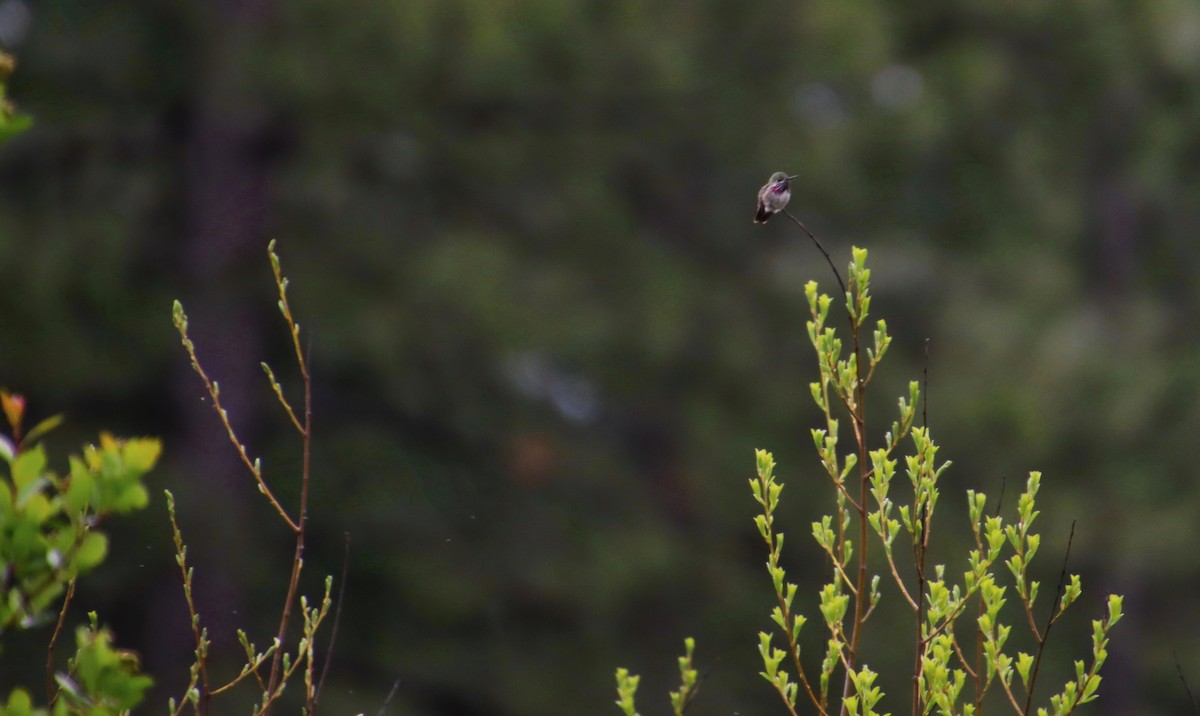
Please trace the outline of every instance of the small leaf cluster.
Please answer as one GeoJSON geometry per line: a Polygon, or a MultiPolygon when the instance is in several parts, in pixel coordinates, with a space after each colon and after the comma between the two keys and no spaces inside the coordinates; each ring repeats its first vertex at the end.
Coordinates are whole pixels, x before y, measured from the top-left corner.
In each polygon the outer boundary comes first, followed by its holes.
{"type": "MultiPolygon", "coordinates": [[[[696,641],[690,637],[685,639],[685,653],[678,658],[681,684],[678,690],[670,692],[669,696],[674,716],[682,716],[700,689],[698,673],[693,664],[693,654],[696,641]]],[[[631,674],[627,668],[617,668],[616,673],[618,699],[615,703],[626,716],[640,716],[636,710],[635,697],[640,681],[640,676],[631,674]]]]}
{"type": "MultiPolygon", "coordinates": [[[[770,617],[787,641],[786,648],[772,648],[769,633],[758,635],[764,674],[794,715],[799,683],[818,713],[830,713],[829,682],[839,667],[844,677],[841,712],[872,715],[883,696],[859,652],[859,635],[881,599],[880,582],[885,572],[915,619],[912,713],[970,714],[980,713],[987,693],[996,685],[1017,714],[1033,713],[1031,706],[1044,645],[1051,628],[1083,592],[1079,575],[1062,574],[1050,617],[1040,626],[1033,612],[1042,584],[1030,577],[1030,566],[1042,542],[1033,528],[1041,473],[1031,473],[1011,523],[986,513],[987,495],[968,490],[968,508],[975,544],[966,557],[960,581],[947,576],[947,565],[926,563],[940,492],[939,482],[951,463],[938,459],[938,448],[927,427],[915,427],[920,388],[915,381],[898,401],[898,413],[878,448],[868,445],[865,391],[891,341],[885,321],[877,321],[869,347],[860,338],[870,303],[866,250],[854,249],[845,303],[851,331],[847,342],[827,322],[832,301],[811,282],[805,287],[811,315],[807,330],[817,356],[819,379],[809,387],[826,425],[811,432],[820,463],[833,486],[836,512],[812,524],[812,536],[831,564],[830,580],[819,590],[819,609],[828,634],[827,650],[817,671],[817,688],[810,689],[796,638],[805,618],[792,610],[798,586],[786,580],[780,561],[784,533],[774,531],[774,516],[782,491],[770,452],[756,452],[757,477],[749,482],[761,512],[754,521],[769,550],[767,568],[777,600],[770,617]],[[1002,610],[1012,593],[1020,607],[1017,619],[1027,625],[1036,647],[1035,653],[1005,651],[1013,620],[1002,610]],[[854,439],[851,449],[841,452],[839,412],[848,415],[854,439]],[[899,480],[897,450],[906,443],[911,446],[903,458],[905,479],[899,480]],[[868,560],[870,545],[877,544],[883,559],[868,560]],[[1006,567],[1012,584],[1002,584],[1000,563],[1006,567]],[[956,628],[960,622],[970,625],[963,635],[956,628]],[[780,665],[790,660],[794,677],[780,665]],[[895,494],[896,485],[904,485],[902,497],[895,494]]],[[[1076,676],[1037,713],[1065,714],[1096,697],[1110,629],[1121,617],[1121,597],[1110,596],[1108,618],[1095,621],[1091,660],[1076,662],[1076,676]]]]}
{"type": "MultiPolygon", "coordinates": [[[[806,328],[817,357],[818,379],[810,384],[810,394],[824,418],[824,426],[810,432],[820,466],[831,484],[834,511],[811,524],[811,536],[831,567],[826,581],[815,593],[825,633],[824,650],[815,666],[802,659],[800,633],[808,621],[795,604],[802,587],[790,580],[781,560],[785,535],[775,524],[783,490],[771,452],[756,450],[756,476],[748,482],[759,511],[753,521],[767,548],[766,567],[776,599],[769,616],[783,641],[776,647],[772,631],[757,634],[762,676],[774,688],[791,716],[804,712],[873,716],[879,713],[885,696],[860,649],[861,635],[884,595],[880,585],[887,581],[912,615],[912,715],[973,716],[982,713],[988,693],[997,694],[988,703],[1006,701],[1015,713],[1062,716],[1096,698],[1111,629],[1122,617],[1122,597],[1109,595],[1107,616],[1094,621],[1090,660],[1075,661],[1075,677],[1049,698],[1049,707],[1033,707],[1038,672],[1051,628],[1082,595],[1081,579],[1063,568],[1048,617],[1040,624],[1033,612],[1043,585],[1031,576],[1030,566],[1042,543],[1034,528],[1041,474],[1032,472],[1008,522],[983,494],[967,490],[968,515],[975,543],[958,566],[927,563],[943,478],[951,463],[943,460],[927,426],[917,426],[921,389],[915,380],[897,401],[898,411],[879,443],[872,440],[867,419],[867,389],[892,341],[885,320],[877,321],[865,341],[871,299],[866,250],[854,248],[843,300],[850,330],[845,337],[828,322],[834,301],[812,281],[804,288],[811,315],[806,328]],[[1030,652],[1013,650],[1006,645],[1015,623],[1025,623],[1036,649],[1030,652]],[[848,423],[852,440],[848,449],[842,441],[848,423]]],[[[639,679],[618,669],[618,703],[627,716],[637,716],[633,701],[639,679]]],[[[671,696],[679,715],[678,691],[671,696]]]]}
{"type": "Polygon", "coordinates": [[[153,683],[150,677],[139,674],[139,659],[135,653],[113,648],[111,632],[97,625],[96,615],[93,611],[89,614],[91,625],[79,627],[76,632],[77,649],[74,657],[69,660],[67,672],[57,674],[55,680],[59,688],[57,698],[50,708],[35,708],[30,694],[23,688],[14,689],[4,704],[0,704],[0,716],[114,716],[127,713],[141,702],[145,692],[153,683]]]}
{"type": "Polygon", "coordinates": [[[153,680],[140,674],[137,654],[114,648],[112,634],[99,626],[95,612],[89,613],[90,625],[76,630],[76,653],[68,659],[66,672],[53,673],[53,653],[78,577],[100,565],[108,553],[108,538],[98,527],[107,516],[139,510],[147,506],[148,494],[142,481],[158,460],[162,445],[155,439],[121,440],[102,433],[98,445],[86,446],[81,455],[69,457],[69,471],[63,476],[49,468],[46,450],[37,441],[62,421],[60,415],[44,420],[26,432],[24,428],[25,399],[19,395],[0,390],[0,407],[11,431],[11,437],[0,437],[0,455],[4,466],[0,476],[0,633],[12,629],[28,629],[48,623],[54,616],[53,605],[63,602],[48,648],[47,673],[50,707],[37,709],[27,689],[15,688],[0,705],[0,716],[114,716],[127,713],[139,703],[153,680]]]}
{"type": "MultiPolygon", "coordinates": [[[[43,422],[21,438],[0,441],[0,633],[13,628],[27,628],[42,624],[53,615],[48,610],[72,579],[97,567],[108,554],[108,537],[98,527],[108,515],[125,513],[144,508],[149,500],[143,479],[156,463],[162,447],[156,439],[118,439],[102,433],[98,445],[84,447],[83,454],[69,458],[69,471],[63,476],[50,469],[44,446],[30,443],[58,421],[43,422]]],[[[19,436],[23,403],[18,396],[3,393],[5,411],[15,434],[19,436]]]]}

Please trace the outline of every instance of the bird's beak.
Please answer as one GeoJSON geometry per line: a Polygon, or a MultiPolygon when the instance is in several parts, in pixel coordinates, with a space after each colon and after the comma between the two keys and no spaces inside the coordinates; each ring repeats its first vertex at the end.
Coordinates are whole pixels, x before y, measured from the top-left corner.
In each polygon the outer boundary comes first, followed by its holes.
{"type": "Polygon", "coordinates": [[[798,175],[790,175],[792,176],[788,176],[787,179],[790,180],[794,179],[798,177],[798,175]]]}

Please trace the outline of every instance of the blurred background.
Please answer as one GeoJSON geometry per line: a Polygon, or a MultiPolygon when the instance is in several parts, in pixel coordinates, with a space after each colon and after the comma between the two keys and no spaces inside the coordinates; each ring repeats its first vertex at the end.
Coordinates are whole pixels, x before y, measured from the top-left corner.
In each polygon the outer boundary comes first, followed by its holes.
{"type": "MultiPolygon", "coordinates": [[[[116,0],[0,1],[0,46],[19,58],[9,94],[37,125],[0,151],[0,383],[28,398],[31,421],[64,411],[68,423],[47,439],[58,464],[101,431],[163,437],[167,456],[150,483],[178,496],[202,613],[227,669],[236,668],[238,625],[262,645],[275,632],[292,542],[237,461],[170,326],[171,300],[184,302],[202,361],[220,383],[234,423],[283,500],[297,501],[300,447],[257,366],[266,359],[297,401],[300,383],[274,297],[265,245],[276,237],[313,366],[315,401],[312,527],[303,592],[318,595],[324,574],[339,574],[349,533],[345,605],[321,706],[326,714],[615,715],[614,667],[642,673],[641,713],[667,713],[684,636],[695,636],[704,685],[692,715],[782,713],[755,651],[774,601],[748,487],[755,447],[774,450],[784,482],[785,559],[811,617],[826,566],[806,534],[832,498],[808,436],[820,417],[806,388],[817,373],[805,333],[804,282],[836,285],[820,254],[785,220],[752,226],[755,193],[772,171],[796,173],[791,206],[844,267],[853,244],[870,249],[877,318],[886,318],[897,340],[871,390],[872,437],[879,440],[928,343],[928,421],[948,460],[934,559],[963,570],[966,489],[1004,496],[1010,510],[1029,470],[1043,470],[1041,573],[1045,595],[1056,581],[1071,522],[1077,520],[1070,567],[1084,576],[1084,594],[1051,638],[1041,697],[1089,652],[1090,625],[1111,590],[1127,595],[1095,714],[1171,714],[1191,711],[1176,665],[1200,688],[1197,440],[1199,436],[1200,6],[1187,0],[880,3],[866,0],[659,3],[633,0],[116,0]]],[[[158,680],[145,714],[183,690],[192,646],[162,498],[146,512],[115,522],[111,559],[78,587],[75,618],[94,608],[158,680]]],[[[911,624],[876,615],[864,659],[885,674],[891,711],[905,712],[911,624]]],[[[41,683],[42,632],[0,654],[0,686],[41,683]]],[[[252,692],[226,700],[227,713],[246,712],[252,692]]],[[[816,620],[807,644],[822,648],[816,620]]]]}

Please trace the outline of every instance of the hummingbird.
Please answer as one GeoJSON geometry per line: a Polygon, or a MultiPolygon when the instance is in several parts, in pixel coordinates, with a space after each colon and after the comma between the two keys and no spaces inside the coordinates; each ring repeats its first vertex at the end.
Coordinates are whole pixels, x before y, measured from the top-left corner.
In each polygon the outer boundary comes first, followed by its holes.
{"type": "Polygon", "coordinates": [[[758,193],[757,210],[754,223],[766,223],[771,216],[783,210],[789,202],[791,196],[789,182],[799,175],[787,175],[783,171],[772,174],[767,184],[762,187],[758,193]]]}

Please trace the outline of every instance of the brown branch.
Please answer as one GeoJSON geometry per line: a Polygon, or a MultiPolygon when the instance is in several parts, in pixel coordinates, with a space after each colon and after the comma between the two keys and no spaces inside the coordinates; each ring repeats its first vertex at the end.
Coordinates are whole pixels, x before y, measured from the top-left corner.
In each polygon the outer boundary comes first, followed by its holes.
{"type": "Polygon", "coordinates": [[[951,643],[956,654],[966,673],[974,679],[978,678],[978,674],[969,664],[964,653],[961,648],[955,635],[951,633],[951,643]]]}
{"type": "Polygon", "coordinates": [[[903,596],[910,607],[915,611],[918,609],[917,602],[911,596],[898,572],[893,556],[889,550],[885,550],[885,555],[892,575],[903,596]]]}
{"type": "MultiPolygon", "coordinates": [[[[177,563],[180,569],[183,583],[185,600],[189,614],[189,621],[196,646],[196,660],[195,665],[200,676],[202,707],[195,707],[196,712],[208,713],[211,700],[214,692],[211,688],[207,671],[207,645],[193,597],[191,573],[186,561],[186,547],[175,515],[174,500],[170,492],[167,492],[169,517],[176,549],[177,563]]],[[[180,712],[187,701],[186,696],[180,700],[180,712]]]]}
{"type": "MultiPolygon", "coordinates": [[[[303,384],[304,418],[302,434],[303,448],[301,474],[301,489],[298,520],[294,523],[296,541],[290,579],[277,633],[277,642],[282,644],[286,636],[303,566],[311,467],[312,417],[312,402],[311,379],[307,361],[299,340],[299,327],[294,321],[286,295],[286,279],[283,278],[278,260],[274,253],[274,242],[271,242],[269,251],[272,259],[272,266],[280,297],[279,305],[290,330],[294,349],[303,384]]],[[[268,692],[262,712],[266,716],[273,702],[282,692],[281,686],[288,676],[281,671],[282,659],[285,650],[281,647],[274,656],[268,682],[268,692]]]]}
{"type": "Polygon", "coordinates": [[[1023,714],[1025,713],[1018,702],[1011,688],[1011,674],[1009,681],[1005,681],[1002,675],[997,674],[998,677],[1006,695],[1010,703],[1018,714],[1023,714]]]}
{"type": "Polygon", "coordinates": [[[77,580],[73,578],[69,581],[67,590],[54,631],[51,636],[48,647],[46,670],[46,684],[48,704],[52,707],[57,697],[54,675],[54,654],[57,642],[64,624],[68,609],[73,597],[77,580]]]}
{"type": "Polygon", "coordinates": [[[254,478],[260,491],[268,500],[272,506],[293,532],[298,531],[299,528],[276,498],[264,480],[259,463],[251,460],[244,445],[239,441],[228,417],[227,412],[221,405],[219,395],[219,385],[211,380],[200,364],[194,346],[184,333],[183,342],[191,360],[192,367],[201,379],[213,402],[213,406],[230,440],[242,461],[254,478]]]}

